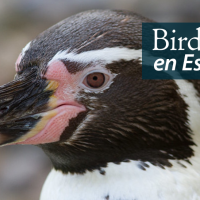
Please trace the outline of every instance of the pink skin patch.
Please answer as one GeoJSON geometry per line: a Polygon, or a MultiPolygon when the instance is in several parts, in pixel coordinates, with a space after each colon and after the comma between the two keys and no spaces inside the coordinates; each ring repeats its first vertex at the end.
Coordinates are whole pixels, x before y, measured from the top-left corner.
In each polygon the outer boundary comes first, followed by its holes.
{"type": "MultiPolygon", "coordinates": [[[[69,124],[70,119],[74,118],[81,112],[85,111],[86,109],[84,106],[75,101],[75,96],[78,90],[77,82],[78,83],[77,77],[78,79],[81,74],[75,75],[70,74],[64,64],[60,61],[55,61],[50,64],[46,73],[45,76],[48,80],[53,80],[58,81],[59,85],[54,95],[57,99],[56,104],[54,109],[43,114],[48,116],[48,113],[54,113],[53,117],[49,119],[44,128],[35,135],[29,138],[22,142],[16,144],[36,144],[49,143],[59,141],[62,134],[65,129],[69,124]]],[[[37,129],[37,123],[36,126],[37,129]]]]}
{"type": "Polygon", "coordinates": [[[20,64],[22,57],[21,52],[17,59],[15,65],[15,71],[18,72],[19,71],[18,66],[20,64]]]}

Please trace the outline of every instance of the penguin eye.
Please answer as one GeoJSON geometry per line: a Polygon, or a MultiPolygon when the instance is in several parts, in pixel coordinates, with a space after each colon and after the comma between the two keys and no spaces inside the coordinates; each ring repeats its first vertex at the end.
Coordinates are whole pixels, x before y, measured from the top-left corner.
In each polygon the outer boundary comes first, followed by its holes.
{"type": "Polygon", "coordinates": [[[100,68],[91,71],[90,72],[91,68],[87,69],[86,70],[83,74],[84,74],[83,79],[81,79],[80,88],[87,89],[86,92],[94,92],[96,93],[101,92],[108,88],[112,83],[114,78],[116,75],[117,74],[113,74],[109,71],[105,69],[98,67],[100,68]]]}
{"type": "Polygon", "coordinates": [[[83,82],[84,84],[84,85],[88,86],[92,88],[99,88],[104,85],[105,81],[106,78],[104,74],[99,72],[96,72],[92,73],[86,76],[83,82]]]}

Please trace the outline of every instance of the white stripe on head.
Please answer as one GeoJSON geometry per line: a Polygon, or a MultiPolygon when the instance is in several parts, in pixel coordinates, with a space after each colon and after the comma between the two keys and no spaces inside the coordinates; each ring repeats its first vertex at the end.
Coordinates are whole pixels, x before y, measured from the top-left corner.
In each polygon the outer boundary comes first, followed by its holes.
{"type": "MultiPolygon", "coordinates": [[[[105,64],[109,64],[122,60],[129,61],[135,59],[139,59],[139,60],[143,65],[147,65],[150,66],[150,64],[156,62],[154,61],[162,57],[157,57],[156,57],[150,54],[146,51],[143,52],[148,59],[142,60],[142,49],[138,49],[138,50],[121,47],[113,47],[111,48],[106,48],[98,50],[93,50],[80,53],[79,54],[75,53],[75,50],[69,53],[68,54],[69,50],[60,51],[56,54],[54,56],[49,62],[48,65],[57,60],[67,60],[72,62],[76,62],[86,64],[88,64],[92,62],[100,61],[105,64]]],[[[173,76],[176,72],[176,77],[181,76],[175,71],[171,72],[169,71],[163,71],[166,73],[173,76]]],[[[163,56],[162,59],[167,60],[163,56]]]]}
{"type": "Polygon", "coordinates": [[[188,118],[190,127],[192,130],[194,134],[193,137],[195,137],[194,142],[199,145],[200,145],[200,125],[199,121],[200,117],[200,100],[198,96],[197,95],[198,93],[194,87],[193,83],[190,82],[186,80],[175,80],[176,84],[178,85],[181,96],[184,100],[188,106],[187,112],[188,114],[188,118]]]}
{"type": "Polygon", "coordinates": [[[22,58],[23,58],[26,52],[30,47],[31,42],[29,42],[22,50],[22,54],[21,52],[22,58]]]}
{"type": "MultiPolygon", "coordinates": [[[[193,141],[195,142],[196,146],[191,147],[194,151],[194,156],[190,158],[189,159],[192,164],[192,168],[198,173],[198,176],[200,176],[200,125],[199,121],[200,117],[200,100],[198,96],[197,95],[198,93],[194,87],[193,83],[189,82],[186,80],[175,80],[176,84],[178,85],[180,94],[183,99],[188,106],[187,110],[188,118],[189,122],[188,123],[191,129],[193,134],[192,135],[193,141]]],[[[188,165],[182,161],[182,163],[186,166],[188,165]]]]}
{"type": "Polygon", "coordinates": [[[84,52],[77,54],[74,52],[67,53],[70,51],[66,50],[64,51],[60,51],[49,61],[48,65],[57,60],[68,60],[72,62],[77,62],[86,64],[89,63],[97,61],[101,61],[105,63],[105,64],[109,64],[115,61],[124,60],[128,61],[134,59],[140,59],[141,61],[142,55],[142,49],[138,49],[138,50],[120,47],[115,47],[111,48],[106,48],[98,50],[93,50],[84,52]]]}

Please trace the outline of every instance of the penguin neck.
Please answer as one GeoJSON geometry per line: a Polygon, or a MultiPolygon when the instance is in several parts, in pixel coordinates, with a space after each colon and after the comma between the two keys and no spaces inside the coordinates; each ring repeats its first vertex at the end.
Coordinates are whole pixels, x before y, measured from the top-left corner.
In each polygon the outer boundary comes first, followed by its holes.
{"type": "Polygon", "coordinates": [[[143,170],[149,167],[148,162],[155,166],[162,168],[169,167],[173,166],[171,162],[170,158],[175,161],[176,160],[186,160],[190,165],[190,158],[194,155],[192,147],[186,145],[182,146],[174,147],[172,151],[170,148],[168,153],[167,150],[169,149],[164,150],[154,149],[148,149],[148,148],[135,151],[133,144],[128,150],[122,147],[114,151],[111,147],[107,146],[106,151],[100,148],[92,149],[88,148],[83,151],[78,150],[72,146],[69,146],[65,144],[61,145],[56,143],[54,144],[49,144],[41,145],[42,148],[52,161],[53,167],[57,170],[61,171],[65,174],[83,174],[87,172],[87,171],[91,171],[98,170],[100,174],[104,174],[104,168],[107,169],[109,163],[112,163],[120,165],[123,163],[129,163],[132,161],[138,161],[137,166],[143,170]],[[173,157],[169,152],[171,151],[173,153],[173,157]],[[179,156],[179,154],[182,155],[184,156],[179,156]]]}

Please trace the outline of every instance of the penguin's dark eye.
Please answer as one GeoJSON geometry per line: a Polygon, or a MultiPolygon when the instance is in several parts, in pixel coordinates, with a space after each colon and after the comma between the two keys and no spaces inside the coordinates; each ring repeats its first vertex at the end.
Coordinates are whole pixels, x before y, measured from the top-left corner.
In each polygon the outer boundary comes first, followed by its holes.
{"type": "Polygon", "coordinates": [[[84,79],[84,83],[87,87],[88,86],[92,88],[100,88],[102,85],[103,87],[103,85],[105,81],[105,75],[103,73],[97,72],[93,72],[95,73],[92,73],[86,76],[85,81],[84,79]]]}

